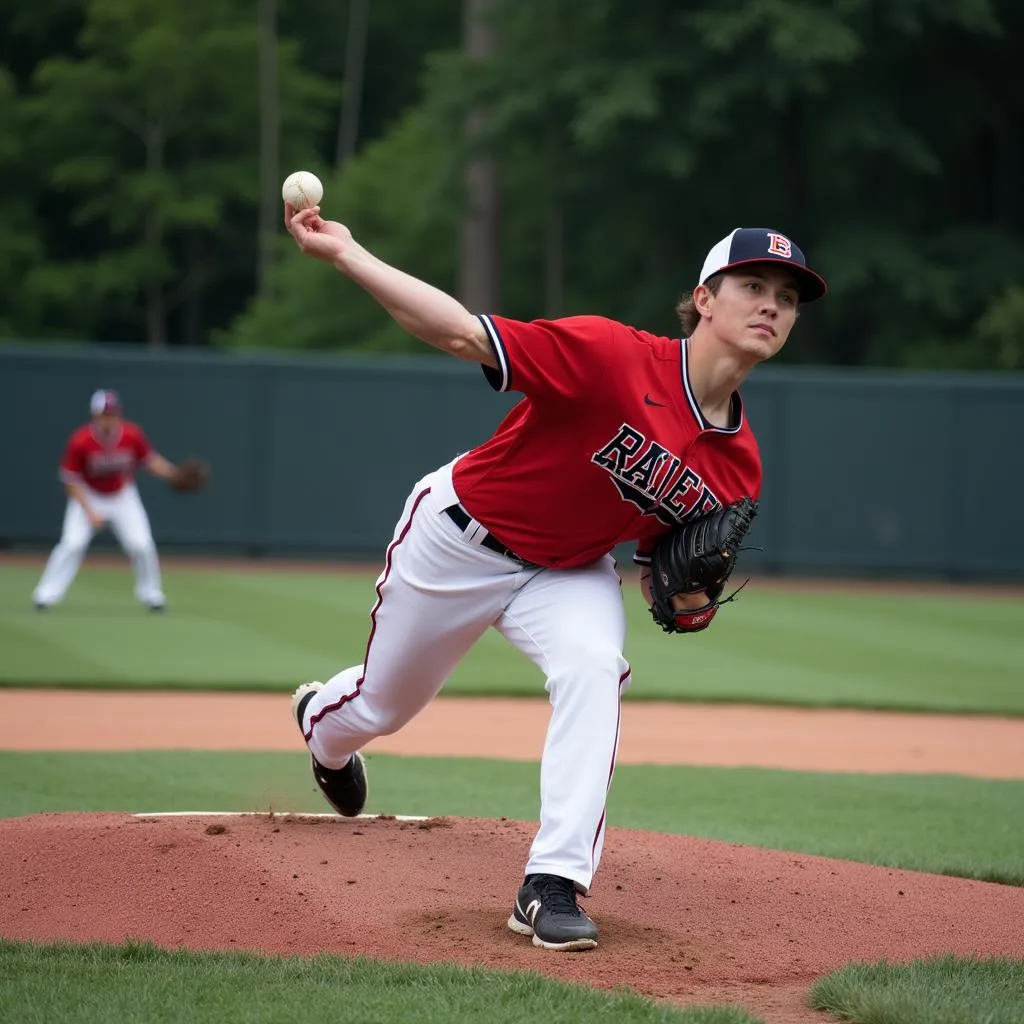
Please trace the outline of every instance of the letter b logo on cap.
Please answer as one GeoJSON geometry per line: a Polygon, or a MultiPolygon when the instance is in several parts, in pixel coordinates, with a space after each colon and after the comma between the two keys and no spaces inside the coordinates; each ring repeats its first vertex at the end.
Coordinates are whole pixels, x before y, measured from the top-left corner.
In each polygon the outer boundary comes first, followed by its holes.
{"type": "Polygon", "coordinates": [[[791,243],[789,239],[782,235],[774,233],[768,233],[769,242],[768,253],[786,258],[791,258],[792,254],[791,243]]]}

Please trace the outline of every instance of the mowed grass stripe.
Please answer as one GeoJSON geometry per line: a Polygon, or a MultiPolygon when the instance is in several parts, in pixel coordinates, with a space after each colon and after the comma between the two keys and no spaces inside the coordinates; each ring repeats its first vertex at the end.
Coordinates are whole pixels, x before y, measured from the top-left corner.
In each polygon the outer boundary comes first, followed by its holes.
{"type": "Polygon", "coordinates": [[[735,1008],[693,1009],[657,1004],[625,991],[610,993],[555,981],[532,972],[503,972],[446,965],[423,966],[325,954],[312,957],[276,957],[242,953],[196,953],[183,950],[165,951],[146,943],[131,942],[122,946],[18,943],[0,939],[0,1020],[31,1024],[107,1024],[188,1024],[215,1019],[220,1024],[360,1024],[367,1022],[415,1021],[419,1024],[493,1024],[533,1024],[538,1021],[580,1024],[596,1020],[612,1020],[624,1024],[759,1024],[757,1019],[735,1008]]]}
{"type": "MultiPolygon", "coordinates": [[[[268,601],[256,573],[184,573],[185,591],[165,615],[150,614],[133,600],[131,576],[127,570],[99,567],[81,574],[65,604],[39,614],[23,601],[16,605],[5,574],[0,590],[0,675],[8,683],[25,674],[29,683],[106,686],[166,685],[197,688],[225,686],[249,689],[274,688],[321,673],[334,663],[333,635],[319,588],[305,586],[316,579],[314,574],[299,575],[268,601]],[[4,643],[9,633],[23,638],[9,657],[4,643]],[[87,652],[86,658],[61,657],[75,652],[87,652]]],[[[271,576],[276,589],[283,582],[271,576]]]]}
{"type": "MultiPolygon", "coordinates": [[[[720,614],[712,630],[689,637],[670,637],[655,628],[635,589],[627,581],[626,600],[630,626],[626,654],[634,670],[634,685],[626,699],[664,699],[1024,714],[1024,688],[1018,684],[1024,659],[1024,600],[969,593],[933,596],[866,590],[837,591],[780,589],[753,585],[720,614]]],[[[33,567],[5,564],[0,572],[0,685],[154,686],[288,690],[305,678],[325,678],[363,658],[374,596],[374,573],[256,571],[251,568],[204,570],[170,565],[164,573],[171,609],[167,617],[150,616],[132,600],[129,568],[85,566],[64,604],[40,616],[31,609],[30,594],[39,572],[33,567]]],[[[543,681],[537,669],[494,632],[488,632],[457,669],[444,691],[453,694],[541,695],[543,681]]]]}
{"type": "Polygon", "coordinates": [[[1017,1024],[1024,1020],[1024,959],[941,956],[900,964],[883,961],[870,964],[853,964],[818,981],[811,989],[811,1004],[817,1009],[829,1011],[836,1019],[854,1024],[1017,1024]]]}
{"type": "Polygon", "coordinates": [[[108,675],[92,656],[96,649],[93,642],[82,643],[67,629],[47,632],[25,611],[19,616],[0,614],[0,685],[16,683],[12,675],[21,672],[32,672],[30,683],[58,684],[63,680],[73,681],[78,685],[97,685],[108,679],[108,675]],[[41,671],[47,672],[47,679],[35,674],[41,671]]]}
{"type": "MultiPolygon", "coordinates": [[[[679,834],[1024,886],[1024,853],[1018,824],[1024,819],[1024,782],[947,776],[883,775],[866,776],[741,769],[646,766],[619,766],[607,808],[609,825],[679,834]]],[[[208,753],[191,751],[87,754],[0,752],[0,818],[46,811],[271,811],[321,812],[327,809],[309,774],[308,759],[303,753],[208,753]]],[[[530,763],[467,759],[401,758],[375,754],[368,759],[371,783],[367,812],[435,816],[448,815],[536,820],[538,813],[538,766],[530,763]]]]}
{"type": "Polygon", "coordinates": [[[777,655],[772,659],[790,666],[849,677],[873,676],[882,681],[908,669],[915,678],[930,678],[952,697],[963,691],[965,679],[983,676],[988,685],[1005,684],[1007,692],[1014,683],[1014,666],[1024,650],[1018,626],[1024,602],[988,598],[976,605],[966,598],[831,593],[818,595],[788,593],[785,607],[761,602],[739,612],[752,636],[777,655]],[[832,651],[833,658],[823,667],[818,644],[832,651]]]}
{"type": "MultiPolygon", "coordinates": [[[[162,681],[171,688],[198,688],[281,689],[281,679],[290,679],[297,670],[300,679],[322,667],[327,659],[313,657],[308,647],[283,643],[248,625],[179,613],[170,628],[160,617],[139,612],[137,619],[86,612],[69,618],[53,631],[50,621],[34,621],[3,631],[0,664],[5,667],[13,661],[36,666],[37,678],[28,680],[29,684],[108,687],[160,686],[162,681]],[[21,636],[8,646],[9,639],[21,636]]],[[[10,685],[17,681],[11,678],[4,680],[10,685]]]]}

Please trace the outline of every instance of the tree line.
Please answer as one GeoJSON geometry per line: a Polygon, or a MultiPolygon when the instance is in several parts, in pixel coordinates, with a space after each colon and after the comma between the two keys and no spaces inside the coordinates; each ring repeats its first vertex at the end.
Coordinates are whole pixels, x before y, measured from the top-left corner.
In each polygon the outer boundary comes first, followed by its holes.
{"type": "Polygon", "coordinates": [[[661,333],[678,333],[672,308],[694,281],[708,247],[735,226],[773,226],[795,238],[830,282],[829,299],[807,309],[784,361],[857,365],[1023,369],[1024,358],[1024,80],[1014,64],[1024,33],[1024,6],[1013,0],[706,0],[649,5],[616,0],[347,1],[224,0],[156,9],[142,0],[0,0],[7,29],[0,41],[0,268],[0,336],[11,339],[61,339],[417,352],[422,350],[356,288],[295,252],[279,223],[279,183],[291,169],[311,169],[325,180],[324,214],[344,221],[377,254],[491,311],[522,318],[598,312],[661,333]]]}

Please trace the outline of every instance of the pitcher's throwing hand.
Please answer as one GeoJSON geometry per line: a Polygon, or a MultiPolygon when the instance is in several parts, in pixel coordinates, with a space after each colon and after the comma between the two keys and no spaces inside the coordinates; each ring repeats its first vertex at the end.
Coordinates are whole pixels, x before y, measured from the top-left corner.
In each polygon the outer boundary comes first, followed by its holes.
{"type": "Polygon", "coordinates": [[[285,204],[285,226],[303,252],[325,262],[334,263],[353,243],[353,238],[348,228],[337,222],[325,220],[320,216],[320,208],[316,206],[297,211],[292,205],[285,204]]]}

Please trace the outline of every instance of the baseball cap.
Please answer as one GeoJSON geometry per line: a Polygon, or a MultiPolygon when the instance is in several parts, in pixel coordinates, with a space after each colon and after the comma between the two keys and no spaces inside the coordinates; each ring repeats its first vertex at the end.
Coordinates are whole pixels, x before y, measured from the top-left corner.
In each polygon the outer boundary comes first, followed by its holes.
{"type": "Polygon", "coordinates": [[[90,405],[91,415],[96,416],[106,413],[119,413],[122,408],[120,397],[116,391],[105,389],[101,389],[94,392],[91,398],[90,405]]]}
{"type": "Polygon", "coordinates": [[[787,266],[797,280],[802,304],[825,296],[827,285],[823,278],[808,267],[802,250],[787,236],[773,229],[765,228],[736,228],[727,236],[714,245],[708,254],[701,272],[699,283],[703,284],[715,274],[744,265],[763,263],[778,263],[787,266]]]}

